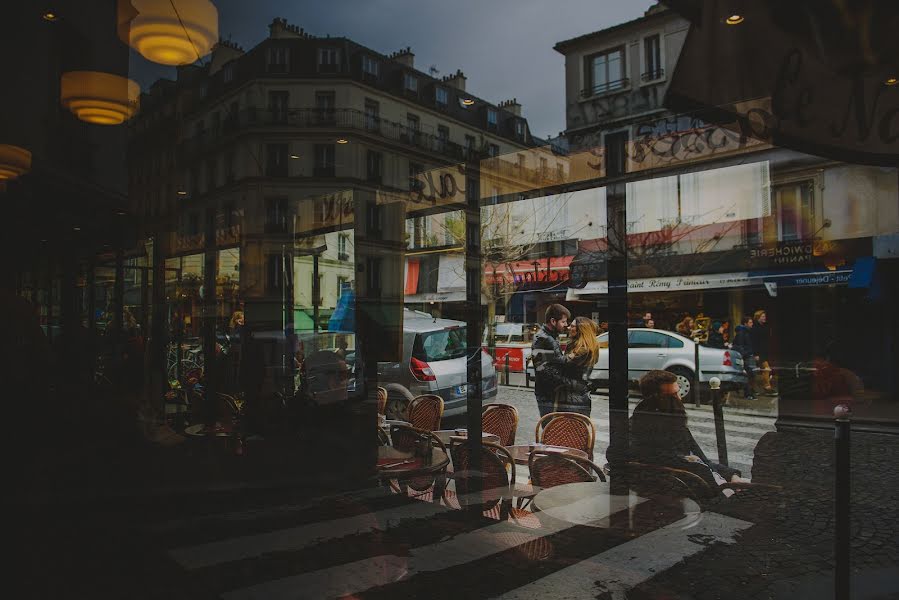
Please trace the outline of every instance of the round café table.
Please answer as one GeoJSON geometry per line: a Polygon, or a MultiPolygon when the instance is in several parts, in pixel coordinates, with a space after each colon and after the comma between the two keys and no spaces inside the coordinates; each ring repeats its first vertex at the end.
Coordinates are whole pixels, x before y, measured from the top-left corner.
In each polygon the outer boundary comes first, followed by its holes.
{"type": "MultiPolygon", "coordinates": [[[[467,430],[463,429],[450,429],[448,430],[437,430],[432,432],[440,441],[446,445],[450,444],[452,438],[456,438],[467,439],[467,430]]],[[[485,432],[482,432],[482,440],[486,442],[496,443],[498,444],[500,440],[499,436],[485,432]]]]}
{"type": "Polygon", "coordinates": [[[540,518],[554,518],[571,524],[602,528],[621,528],[650,531],[676,522],[683,528],[692,526],[702,518],[702,510],[696,502],[688,498],[663,495],[641,496],[625,488],[623,492],[614,488],[611,482],[578,482],[544,489],[535,496],[532,503],[540,518]]]}
{"type": "Polygon", "coordinates": [[[528,444],[506,446],[516,464],[525,465],[529,464],[529,459],[531,452],[535,449],[545,453],[555,453],[576,456],[582,458],[589,458],[587,453],[581,450],[573,448],[543,444],[532,443],[528,444]]]}
{"type": "Polygon", "coordinates": [[[193,437],[204,437],[208,436],[223,437],[229,437],[235,434],[234,426],[229,424],[223,424],[211,429],[207,428],[206,424],[196,424],[187,427],[183,430],[185,435],[193,437]]]}
{"type": "Polygon", "coordinates": [[[379,479],[383,480],[396,479],[402,480],[420,476],[435,474],[446,469],[450,461],[449,456],[440,447],[431,447],[431,460],[427,465],[420,457],[415,457],[412,452],[401,451],[389,446],[379,446],[378,451],[377,471],[379,479]]]}

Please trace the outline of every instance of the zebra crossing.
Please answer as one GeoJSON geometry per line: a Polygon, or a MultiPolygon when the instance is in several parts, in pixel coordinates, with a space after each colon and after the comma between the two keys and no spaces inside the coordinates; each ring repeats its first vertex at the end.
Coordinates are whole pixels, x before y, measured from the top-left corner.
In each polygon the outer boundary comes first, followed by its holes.
{"type": "MultiPolygon", "coordinates": [[[[277,505],[202,517],[195,525],[185,521],[163,522],[152,526],[157,536],[174,541],[165,552],[184,578],[207,595],[232,600],[268,599],[405,598],[428,596],[514,599],[540,597],[592,598],[607,591],[614,598],[681,562],[721,544],[734,544],[751,523],[716,513],[703,513],[698,521],[694,518],[665,524],[650,531],[622,533],[568,522],[548,509],[538,528],[526,527],[514,521],[498,522],[433,503],[409,499],[379,489],[350,493],[298,506],[277,505]],[[251,531],[253,523],[260,525],[260,531],[251,531]]],[[[626,520],[645,499],[632,496],[609,506],[609,517],[619,514],[626,520]]]]}
{"type": "MultiPolygon", "coordinates": [[[[774,430],[775,417],[745,414],[725,409],[725,429],[728,452],[729,465],[741,471],[745,477],[751,477],[752,462],[756,444],[763,435],[774,430]]],[[[519,412],[518,443],[533,440],[536,423],[539,417],[532,389],[501,386],[496,401],[516,406],[519,412]]],[[[717,460],[717,439],[712,411],[706,408],[698,409],[687,406],[688,425],[694,437],[710,460],[717,460]]],[[[606,464],[606,453],[609,443],[609,418],[608,397],[594,394],[591,415],[597,433],[593,461],[600,465],[606,464]]],[[[640,400],[632,398],[630,404],[631,411],[640,400]]]]}

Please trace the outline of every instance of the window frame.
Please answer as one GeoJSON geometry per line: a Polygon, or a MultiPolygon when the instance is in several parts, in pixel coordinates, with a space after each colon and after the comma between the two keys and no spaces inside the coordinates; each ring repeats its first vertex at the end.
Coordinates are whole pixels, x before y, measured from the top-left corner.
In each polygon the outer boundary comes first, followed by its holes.
{"type": "Polygon", "coordinates": [[[285,74],[289,72],[290,68],[290,49],[287,45],[277,44],[269,47],[267,53],[266,72],[270,74],[285,74]],[[283,62],[274,62],[283,58],[283,62]]]}
{"type": "Polygon", "coordinates": [[[664,66],[665,62],[664,43],[663,45],[664,37],[663,32],[657,31],[641,37],[640,43],[640,59],[641,71],[640,78],[641,82],[640,85],[654,84],[665,79],[665,73],[664,66]],[[654,38],[658,38],[658,64],[655,71],[650,71],[647,62],[647,41],[654,38]],[[649,76],[654,74],[656,76],[649,76]]]}
{"type": "Polygon", "coordinates": [[[316,63],[318,73],[338,73],[341,71],[340,60],[340,49],[335,47],[319,47],[317,50],[317,59],[316,63]],[[333,57],[333,61],[329,60],[325,60],[326,57],[333,57]]]}
{"type": "Polygon", "coordinates": [[[447,87],[443,86],[435,86],[435,104],[439,107],[447,108],[449,104],[449,91],[447,87]],[[441,97],[445,98],[441,101],[441,97]]]}
{"type": "Polygon", "coordinates": [[[624,91],[630,88],[630,81],[627,76],[628,72],[627,49],[627,44],[621,44],[590,54],[584,57],[583,88],[581,94],[581,98],[591,98],[624,91]],[[606,81],[603,85],[603,89],[599,90],[594,79],[594,65],[596,60],[601,57],[607,57],[616,52],[620,53],[621,63],[621,77],[613,81],[609,81],[608,62],[606,60],[606,81]],[[613,87],[612,84],[620,84],[613,87]]]}

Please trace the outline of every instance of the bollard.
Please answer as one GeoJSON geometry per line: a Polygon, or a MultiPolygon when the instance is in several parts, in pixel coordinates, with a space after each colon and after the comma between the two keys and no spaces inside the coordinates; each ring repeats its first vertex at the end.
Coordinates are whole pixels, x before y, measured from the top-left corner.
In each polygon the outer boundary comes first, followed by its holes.
{"type": "Polygon", "coordinates": [[[509,387],[509,379],[510,375],[509,370],[509,354],[507,353],[504,358],[504,371],[505,385],[509,387]]]}
{"type": "Polygon", "coordinates": [[[693,384],[694,404],[695,408],[701,408],[700,387],[699,383],[700,379],[700,370],[699,357],[700,339],[695,337],[694,342],[694,369],[693,384]]]}
{"type": "Polygon", "coordinates": [[[714,416],[718,456],[718,462],[727,466],[728,462],[726,436],[724,424],[723,409],[721,401],[720,378],[713,376],[710,380],[710,385],[714,416]]]}
{"type": "Polygon", "coordinates": [[[848,405],[841,404],[834,408],[835,426],[834,435],[835,469],[834,502],[835,526],[835,561],[834,584],[835,599],[850,598],[850,568],[851,564],[850,547],[850,419],[851,410],[848,405]]]}
{"type": "Polygon", "coordinates": [[[525,379],[526,387],[530,389],[530,375],[526,365],[525,367],[525,379]]]}

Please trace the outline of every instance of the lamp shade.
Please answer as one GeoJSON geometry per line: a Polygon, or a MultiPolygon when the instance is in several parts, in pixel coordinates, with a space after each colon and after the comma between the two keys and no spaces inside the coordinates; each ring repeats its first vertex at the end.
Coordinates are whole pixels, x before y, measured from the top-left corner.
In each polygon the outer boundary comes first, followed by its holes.
{"type": "Polygon", "coordinates": [[[161,64],[174,66],[192,63],[210,53],[218,38],[218,12],[215,6],[208,0],[119,0],[119,34],[123,41],[136,50],[147,59],[161,64]]]}
{"type": "Polygon", "coordinates": [[[12,145],[0,144],[0,181],[14,179],[30,170],[32,157],[31,152],[20,147],[12,145]]]}
{"type": "Polygon", "coordinates": [[[76,115],[79,119],[89,123],[105,125],[118,125],[129,119],[137,112],[140,89],[136,82],[114,74],[92,71],[71,71],[63,74],[61,80],[61,101],[64,106],[76,115]]]}

